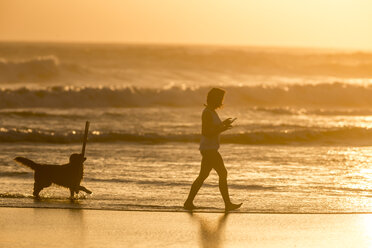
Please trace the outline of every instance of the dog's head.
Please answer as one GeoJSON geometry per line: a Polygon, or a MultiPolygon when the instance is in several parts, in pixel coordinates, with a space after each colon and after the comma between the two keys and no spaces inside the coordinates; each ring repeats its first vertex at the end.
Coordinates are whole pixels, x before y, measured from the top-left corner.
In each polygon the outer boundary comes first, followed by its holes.
{"type": "Polygon", "coordinates": [[[69,162],[71,164],[82,164],[86,159],[82,154],[72,153],[74,154],[70,155],[69,162]]]}

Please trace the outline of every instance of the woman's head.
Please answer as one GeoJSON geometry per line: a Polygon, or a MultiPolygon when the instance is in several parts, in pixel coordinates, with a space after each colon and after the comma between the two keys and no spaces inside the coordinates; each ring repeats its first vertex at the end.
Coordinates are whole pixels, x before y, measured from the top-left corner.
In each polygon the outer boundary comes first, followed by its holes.
{"type": "Polygon", "coordinates": [[[207,106],[209,106],[211,108],[216,109],[222,106],[225,93],[225,90],[218,88],[213,88],[208,92],[207,99],[207,106]]]}

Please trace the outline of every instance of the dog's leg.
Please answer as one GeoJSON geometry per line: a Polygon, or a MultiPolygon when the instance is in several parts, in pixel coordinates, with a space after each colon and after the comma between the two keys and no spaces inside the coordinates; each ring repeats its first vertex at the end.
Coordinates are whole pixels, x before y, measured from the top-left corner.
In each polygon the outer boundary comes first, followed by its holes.
{"type": "Polygon", "coordinates": [[[73,200],[74,198],[74,190],[72,188],[68,188],[70,189],[70,199],[73,200]]]}
{"type": "Polygon", "coordinates": [[[40,198],[39,194],[40,192],[43,188],[42,186],[35,182],[34,185],[34,189],[33,193],[34,197],[39,198],[40,198]]]}
{"type": "Polygon", "coordinates": [[[79,190],[81,190],[89,194],[92,194],[92,192],[83,186],[80,185],[79,188],[79,190]]]}

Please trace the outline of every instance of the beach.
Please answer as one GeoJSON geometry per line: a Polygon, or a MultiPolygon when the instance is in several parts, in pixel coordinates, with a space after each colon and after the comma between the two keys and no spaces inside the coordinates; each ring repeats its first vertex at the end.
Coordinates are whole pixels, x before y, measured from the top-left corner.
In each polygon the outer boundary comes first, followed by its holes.
{"type": "Polygon", "coordinates": [[[44,0],[24,1],[0,0],[0,248],[166,248],[170,247],[233,248],[247,247],[262,248],[372,248],[372,31],[372,1],[363,0],[343,1],[326,0],[322,1],[271,0],[265,1],[114,1],[82,0],[48,1],[44,0]]]}
{"type": "Polygon", "coordinates": [[[324,50],[205,46],[70,44],[1,42],[0,47],[0,192],[0,247],[254,247],[371,247],[372,179],[372,110],[372,85],[371,70],[366,65],[372,64],[372,54],[324,50]],[[237,118],[232,129],[222,133],[220,150],[228,173],[229,194],[233,203],[244,203],[238,211],[224,216],[224,204],[218,187],[219,179],[214,170],[205,181],[194,202],[199,208],[192,216],[182,208],[193,181],[199,173],[201,157],[199,150],[202,113],[207,93],[213,86],[226,90],[224,106],[217,110],[220,118],[237,118]],[[85,121],[91,122],[86,149],[82,185],[92,191],[92,196],[80,191],[77,201],[70,203],[68,189],[52,186],[41,190],[39,201],[33,198],[34,171],[16,163],[13,158],[21,156],[41,164],[66,164],[71,154],[81,151],[85,121]]]}
{"type": "Polygon", "coordinates": [[[0,247],[24,247],[99,247],[103,248],[116,247],[274,247],[372,247],[372,235],[371,231],[372,215],[368,214],[247,214],[233,213],[226,215],[222,213],[206,213],[170,212],[120,211],[64,209],[26,208],[0,208],[0,224],[2,228],[0,235],[0,247]]]}

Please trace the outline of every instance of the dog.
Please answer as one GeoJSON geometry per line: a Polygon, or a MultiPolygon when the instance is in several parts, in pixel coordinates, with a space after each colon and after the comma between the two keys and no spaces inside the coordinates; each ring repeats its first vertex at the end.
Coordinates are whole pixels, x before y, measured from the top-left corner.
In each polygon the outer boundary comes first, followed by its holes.
{"type": "Polygon", "coordinates": [[[82,154],[75,153],[70,156],[68,164],[61,165],[39,164],[29,159],[22,157],[16,157],[14,160],[19,163],[28,167],[34,170],[34,186],[33,193],[34,197],[39,198],[39,194],[41,190],[54,184],[68,188],[70,191],[70,198],[73,199],[74,197],[74,193],[78,194],[80,190],[85,192],[91,195],[92,192],[83,186],[80,185],[83,175],[84,168],[83,164],[86,159],[82,154]]]}

